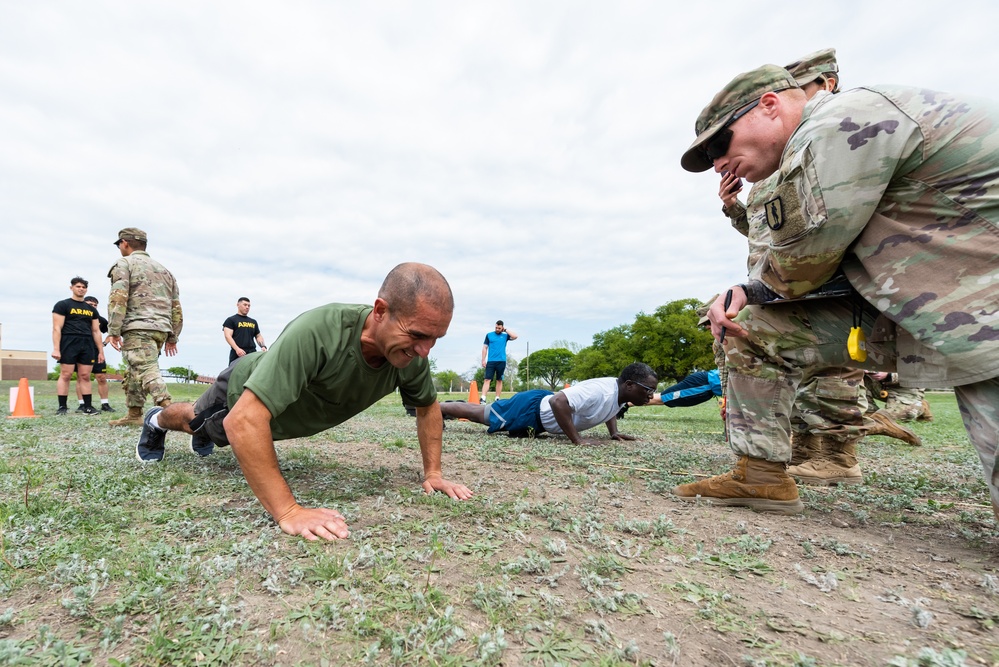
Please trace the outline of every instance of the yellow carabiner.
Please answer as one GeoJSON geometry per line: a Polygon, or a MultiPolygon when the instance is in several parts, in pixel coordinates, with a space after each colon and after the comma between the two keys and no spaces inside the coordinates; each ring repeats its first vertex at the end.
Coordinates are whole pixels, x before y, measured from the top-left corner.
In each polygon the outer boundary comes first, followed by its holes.
{"type": "Polygon", "coordinates": [[[851,359],[858,362],[863,362],[867,360],[866,337],[861,327],[852,327],[848,338],[847,345],[848,352],[851,359]]]}

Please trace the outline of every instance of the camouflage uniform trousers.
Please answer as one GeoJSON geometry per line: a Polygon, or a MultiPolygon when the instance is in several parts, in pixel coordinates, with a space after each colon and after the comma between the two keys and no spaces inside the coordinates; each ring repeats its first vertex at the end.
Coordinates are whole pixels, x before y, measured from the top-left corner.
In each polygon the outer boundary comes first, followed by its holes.
{"type": "Polygon", "coordinates": [[[155,331],[134,330],[124,332],[121,353],[128,370],[123,383],[126,396],[126,406],[142,408],[145,403],[145,393],[149,394],[157,405],[171,397],[160,371],[158,363],[160,352],[168,337],[168,332],[155,331]]]}
{"type": "MultiPolygon", "coordinates": [[[[799,385],[823,370],[846,366],[875,371],[894,371],[896,360],[894,337],[872,333],[877,313],[868,307],[863,311],[863,329],[868,336],[866,360],[863,364],[850,359],[846,344],[852,322],[853,311],[850,299],[816,299],[778,305],[750,306],[743,310],[738,319],[750,334],[748,338],[726,337],[728,373],[728,428],[731,447],[737,454],[773,461],[788,461],[791,455],[790,436],[790,416],[799,385]]],[[[970,441],[979,455],[993,503],[999,503],[999,377],[955,388],[955,393],[970,441]]],[[[862,432],[862,410],[846,409],[841,424],[830,424],[829,434],[843,437],[862,432]]],[[[857,386],[858,393],[863,392],[862,380],[857,386]]]]}
{"type": "MultiPolygon", "coordinates": [[[[799,434],[811,433],[844,441],[862,436],[859,426],[863,423],[863,414],[868,411],[868,397],[863,385],[865,374],[863,370],[840,367],[819,367],[806,374],[799,387],[790,421],[792,430],[799,434]]],[[[718,367],[724,397],[728,380],[728,372],[724,352],[716,340],[713,349],[718,367]]]]}
{"type": "Polygon", "coordinates": [[[923,414],[923,405],[924,393],[923,389],[894,386],[886,388],[888,394],[885,407],[878,412],[886,413],[896,421],[902,422],[915,420],[923,414]]]}

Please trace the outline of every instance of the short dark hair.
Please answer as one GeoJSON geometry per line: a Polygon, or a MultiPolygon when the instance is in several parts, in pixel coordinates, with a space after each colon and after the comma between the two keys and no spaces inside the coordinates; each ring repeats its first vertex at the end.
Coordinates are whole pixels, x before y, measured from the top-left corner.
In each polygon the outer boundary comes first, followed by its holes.
{"type": "Polygon", "coordinates": [[[237,304],[241,302],[250,302],[250,300],[248,297],[242,296],[237,299],[237,304]]]}
{"type": "Polygon", "coordinates": [[[500,326],[504,326],[504,322],[501,320],[497,320],[496,325],[500,326]]]}
{"type": "Polygon", "coordinates": [[[79,283],[84,285],[86,287],[90,286],[89,285],[88,281],[83,278],[79,276],[76,276],[71,279],[70,285],[72,286],[79,283]]]}
{"type": "Polygon", "coordinates": [[[621,384],[626,381],[641,382],[651,377],[658,383],[658,377],[650,366],[641,362],[635,362],[625,367],[618,380],[621,384]]]}
{"type": "Polygon", "coordinates": [[[84,299],[85,302],[91,303],[94,305],[98,305],[99,303],[98,299],[95,297],[87,295],[84,299]]]}
{"type": "Polygon", "coordinates": [[[387,302],[390,316],[395,317],[413,315],[421,304],[425,304],[443,312],[453,313],[454,303],[452,291],[447,281],[439,271],[428,265],[410,262],[398,265],[389,272],[379,289],[378,297],[387,302]]]}

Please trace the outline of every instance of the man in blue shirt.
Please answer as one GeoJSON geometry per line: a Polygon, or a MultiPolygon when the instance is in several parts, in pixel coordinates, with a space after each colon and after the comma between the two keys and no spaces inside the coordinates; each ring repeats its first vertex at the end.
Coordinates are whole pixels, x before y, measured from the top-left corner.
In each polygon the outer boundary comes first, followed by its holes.
{"type": "Polygon", "coordinates": [[[496,400],[500,398],[502,391],[503,378],[506,365],[506,346],[509,341],[517,339],[517,335],[505,327],[502,320],[497,320],[494,331],[486,334],[482,350],[482,365],[485,369],[485,374],[480,402],[485,404],[491,381],[495,376],[496,382],[496,400]]]}

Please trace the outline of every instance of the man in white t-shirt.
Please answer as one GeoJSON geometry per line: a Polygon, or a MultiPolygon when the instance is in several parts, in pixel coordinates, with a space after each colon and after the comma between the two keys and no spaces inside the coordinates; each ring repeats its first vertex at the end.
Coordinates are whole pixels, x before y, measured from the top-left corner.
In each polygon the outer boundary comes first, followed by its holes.
{"type": "Polygon", "coordinates": [[[556,393],[545,390],[533,390],[520,392],[508,399],[500,399],[491,404],[479,405],[457,402],[441,403],[441,409],[445,418],[461,418],[489,426],[488,432],[508,431],[511,436],[529,436],[547,432],[566,436],[575,444],[596,444],[600,441],[595,438],[583,439],[579,433],[602,423],[606,424],[611,438],[617,440],[635,440],[633,436],[618,432],[616,417],[622,406],[627,404],[646,405],[654,394],[658,380],[656,375],[647,364],[636,362],[626,367],[618,378],[608,377],[585,380],[556,393]]]}

